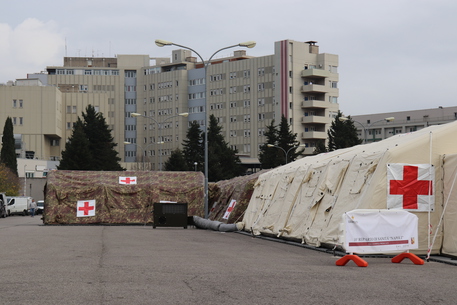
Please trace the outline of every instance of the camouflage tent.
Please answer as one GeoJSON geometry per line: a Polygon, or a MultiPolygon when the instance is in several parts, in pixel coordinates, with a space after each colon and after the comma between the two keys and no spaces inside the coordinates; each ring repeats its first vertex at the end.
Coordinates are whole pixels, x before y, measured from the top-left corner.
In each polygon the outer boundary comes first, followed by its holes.
{"type": "Polygon", "coordinates": [[[268,170],[264,170],[250,175],[237,177],[229,180],[220,181],[211,185],[210,186],[209,206],[211,207],[209,214],[209,219],[219,221],[223,223],[235,223],[241,220],[251,198],[256,183],[259,176],[268,170]]]}
{"type": "Polygon", "coordinates": [[[48,174],[45,190],[45,212],[43,218],[44,224],[122,224],[151,223],[153,219],[152,211],[154,202],[165,201],[182,202],[188,204],[188,215],[204,216],[204,175],[200,172],[172,172],[124,171],[114,172],[92,171],[53,171],[48,174]],[[86,203],[94,201],[93,216],[78,217],[77,212],[80,202],[86,203]]]}

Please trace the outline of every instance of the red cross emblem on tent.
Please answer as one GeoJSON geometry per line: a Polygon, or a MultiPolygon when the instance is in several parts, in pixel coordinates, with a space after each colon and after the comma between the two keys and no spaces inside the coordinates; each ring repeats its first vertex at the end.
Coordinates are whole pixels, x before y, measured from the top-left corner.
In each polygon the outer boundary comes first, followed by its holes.
{"type": "Polygon", "coordinates": [[[95,200],[79,200],[81,201],[77,201],[77,217],[84,217],[95,216],[95,200]]]}
{"type": "Polygon", "coordinates": [[[119,184],[137,184],[137,177],[119,177],[119,184]]]}
{"type": "Polygon", "coordinates": [[[226,219],[228,219],[232,211],[233,211],[236,204],[236,200],[234,200],[232,199],[223,217],[221,218],[226,219]]]}
{"type": "Polygon", "coordinates": [[[433,190],[434,180],[434,168],[428,164],[408,165],[410,164],[389,164],[387,172],[388,190],[387,207],[393,209],[402,209],[418,211],[428,211],[429,209],[433,210],[434,202],[433,190]]]}

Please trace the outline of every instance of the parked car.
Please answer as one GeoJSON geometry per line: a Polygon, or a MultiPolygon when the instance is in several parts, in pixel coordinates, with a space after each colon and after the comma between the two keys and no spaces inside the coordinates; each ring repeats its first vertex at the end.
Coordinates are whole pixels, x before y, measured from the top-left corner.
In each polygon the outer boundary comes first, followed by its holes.
{"type": "Polygon", "coordinates": [[[7,200],[5,194],[6,193],[0,193],[0,217],[4,218],[7,217],[7,212],[6,208],[7,200]]]}
{"type": "Polygon", "coordinates": [[[6,208],[8,215],[18,214],[24,216],[28,215],[29,211],[30,204],[32,201],[32,197],[20,196],[22,197],[13,197],[9,200],[7,205],[6,208]]]}
{"type": "Polygon", "coordinates": [[[37,216],[39,214],[43,214],[44,210],[44,200],[38,200],[37,203],[37,207],[36,212],[37,216]]]}

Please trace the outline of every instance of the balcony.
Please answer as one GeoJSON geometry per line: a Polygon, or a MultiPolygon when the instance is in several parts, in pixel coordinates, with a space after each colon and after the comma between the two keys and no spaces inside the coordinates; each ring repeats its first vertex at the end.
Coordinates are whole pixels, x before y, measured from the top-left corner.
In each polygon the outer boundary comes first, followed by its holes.
{"type": "Polygon", "coordinates": [[[329,103],[322,100],[309,100],[305,101],[302,101],[301,106],[303,108],[327,108],[331,105],[329,103]]]}
{"type": "Polygon", "coordinates": [[[301,123],[304,124],[314,123],[323,124],[329,124],[331,123],[331,119],[327,117],[323,116],[313,115],[309,116],[303,116],[301,120],[301,123]]]}
{"type": "Polygon", "coordinates": [[[310,131],[306,132],[302,132],[301,138],[304,139],[326,139],[327,137],[327,133],[323,131],[310,131]]]}
{"type": "Polygon", "coordinates": [[[306,93],[328,93],[329,91],[329,90],[326,86],[322,85],[313,84],[309,85],[303,85],[301,88],[301,92],[306,93]]]}
{"type": "Polygon", "coordinates": [[[303,154],[306,155],[313,155],[314,153],[315,147],[306,147],[304,150],[303,154]]]}
{"type": "Polygon", "coordinates": [[[301,77],[305,77],[322,78],[326,78],[330,76],[330,72],[322,69],[305,69],[307,70],[302,70],[301,75],[301,77]]]}

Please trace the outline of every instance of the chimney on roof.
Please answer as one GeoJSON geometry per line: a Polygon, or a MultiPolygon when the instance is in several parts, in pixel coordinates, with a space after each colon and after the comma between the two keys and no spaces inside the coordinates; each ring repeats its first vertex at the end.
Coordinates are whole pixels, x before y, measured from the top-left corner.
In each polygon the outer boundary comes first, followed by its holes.
{"type": "Polygon", "coordinates": [[[305,42],[309,44],[309,53],[314,54],[319,54],[319,47],[320,46],[316,45],[317,41],[307,41],[305,42]]]}
{"type": "Polygon", "coordinates": [[[246,50],[238,50],[234,51],[234,57],[241,57],[246,56],[246,50]]]}

